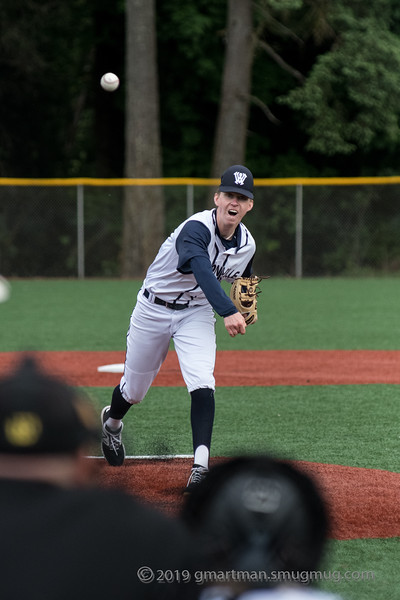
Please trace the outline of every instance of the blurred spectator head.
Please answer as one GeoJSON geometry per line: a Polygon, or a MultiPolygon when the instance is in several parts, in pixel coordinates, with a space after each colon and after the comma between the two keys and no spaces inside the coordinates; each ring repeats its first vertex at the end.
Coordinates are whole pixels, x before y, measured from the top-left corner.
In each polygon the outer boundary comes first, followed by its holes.
{"type": "MultiPolygon", "coordinates": [[[[324,502],[313,480],[291,464],[265,456],[244,456],[229,459],[214,466],[207,476],[187,498],[182,511],[182,517],[189,527],[198,533],[210,568],[252,572],[259,571],[270,573],[281,571],[313,571],[321,560],[327,534],[328,518],[324,502]]],[[[260,583],[265,587],[265,581],[255,582],[254,587],[260,583]]]]}

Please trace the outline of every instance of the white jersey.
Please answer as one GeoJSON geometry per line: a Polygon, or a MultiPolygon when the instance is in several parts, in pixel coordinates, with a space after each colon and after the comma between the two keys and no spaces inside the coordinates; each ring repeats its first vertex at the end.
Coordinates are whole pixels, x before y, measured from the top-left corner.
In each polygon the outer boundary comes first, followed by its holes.
{"type": "Polygon", "coordinates": [[[216,209],[200,212],[192,216],[177,227],[162,245],[155,259],[148,269],[143,285],[150,293],[168,302],[190,303],[188,305],[204,305],[209,302],[192,273],[184,273],[179,270],[179,257],[176,247],[176,241],[185,224],[191,221],[197,221],[205,225],[211,236],[207,249],[212,269],[218,281],[224,281],[232,282],[242,274],[255,252],[256,247],[254,238],[243,223],[239,224],[237,234],[238,243],[237,247],[226,249],[217,233],[216,209]]]}

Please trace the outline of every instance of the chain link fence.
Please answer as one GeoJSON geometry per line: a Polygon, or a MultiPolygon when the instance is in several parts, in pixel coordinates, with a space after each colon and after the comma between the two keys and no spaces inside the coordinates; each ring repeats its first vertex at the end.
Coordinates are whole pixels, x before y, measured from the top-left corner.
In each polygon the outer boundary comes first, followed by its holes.
{"type": "MultiPolygon", "coordinates": [[[[400,177],[375,179],[255,180],[255,206],[244,221],[256,239],[257,247],[254,269],[260,275],[291,276],[295,277],[394,274],[400,271],[400,177]]],[[[0,181],[0,273],[7,277],[119,277],[122,248],[124,185],[135,185],[135,180],[4,180],[0,181]]],[[[153,185],[161,185],[164,189],[166,236],[190,214],[213,206],[213,194],[218,184],[217,180],[157,180],[153,185]]]]}

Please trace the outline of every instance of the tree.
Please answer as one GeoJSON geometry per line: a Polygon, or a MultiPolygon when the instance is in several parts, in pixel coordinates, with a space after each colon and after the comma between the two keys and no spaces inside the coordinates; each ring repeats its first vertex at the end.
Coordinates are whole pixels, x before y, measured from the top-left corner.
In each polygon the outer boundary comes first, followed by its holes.
{"type": "Polygon", "coordinates": [[[252,12],[252,0],[228,0],[225,61],[224,65],[218,118],[214,143],[214,150],[211,176],[218,177],[231,164],[242,164],[245,158],[251,84],[252,65],[254,52],[252,12]]]}
{"type": "MultiPolygon", "coordinates": [[[[159,127],[159,103],[157,73],[157,62],[154,0],[127,0],[126,7],[126,79],[125,172],[127,178],[156,178],[162,175],[160,134],[159,127]]],[[[122,275],[126,277],[142,277],[147,267],[154,257],[164,234],[164,205],[162,188],[150,186],[129,186],[125,188],[123,226],[122,275]]]]}
{"type": "Polygon", "coordinates": [[[318,55],[303,85],[293,90],[280,100],[304,116],[303,126],[308,136],[307,149],[327,156],[340,154],[347,155],[368,149],[394,148],[400,138],[399,120],[400,108],[397,97],[400,86],[400,66],[399,9],[386,0],[379,0],[372,3],[339,1],[331,4],[327,15],[335,34],[328,52],[318,55]]]}

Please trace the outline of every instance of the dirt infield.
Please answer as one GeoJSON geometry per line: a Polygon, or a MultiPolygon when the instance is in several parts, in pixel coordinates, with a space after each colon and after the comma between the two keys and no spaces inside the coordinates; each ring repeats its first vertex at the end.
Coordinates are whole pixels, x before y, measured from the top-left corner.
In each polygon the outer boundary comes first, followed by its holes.
{"type": "MultiPolygon", "coordinates": [[[[307,462],[302,461],[293,463],[314,478],[326,499],[331,515],[331,528],[330,537],[341,540],[359,538],[384,538],[400,536],[400,521],[398,515],[398,506],[400,495],[400,475],[392,472],[307,462]]],[[[99,483],[104,486],[116,486],[136,495],[147,502],[170,514],[177,514],[183,502],[182,492],[192,463],[189,459],[151,460],[139,460],[127,460],[123,467],[117,468],[108,466],[103,460],[99,460],[99,483]]],[[[213,458],[212,464],[224,459],[213,458]]]]}
{"type": "MultiPolygon", "coordinates": [[[[216,374],[217,386],[333,385],[372,384],[400,384],[400,351],[225,351],[217,353],[216,374]]],[[[332,521],[331,537],[338,539],[400,537],[400,521],[398,515],[400,492],[400,474],[381,470],[305,462],[296,462],[298,466],[313,476],[325,495],[331,511],[332,521]]],[[[103,459],[98,461],[98,471],[99,483],[104,486],[118,486],[169,513],[177,513],[182,503],[182,492],[191,464],[189,459],[167,460],[127,460],[124,466],[116,469],[108,466],[103,459]]],[[[120,373],[97,372],[99,366],[124,363],[124,352],[70,352],[39,352],[35,354],[47,370],[74,385],[85,386],[115,386],[120,378],[120,373]]],[[[158,386],[184,386],[175,352],[170,352],[154,384],[158,386]]],[[[0,376],[8,372],[20,357],[20,353],[0,353],[0,376]]]]}

